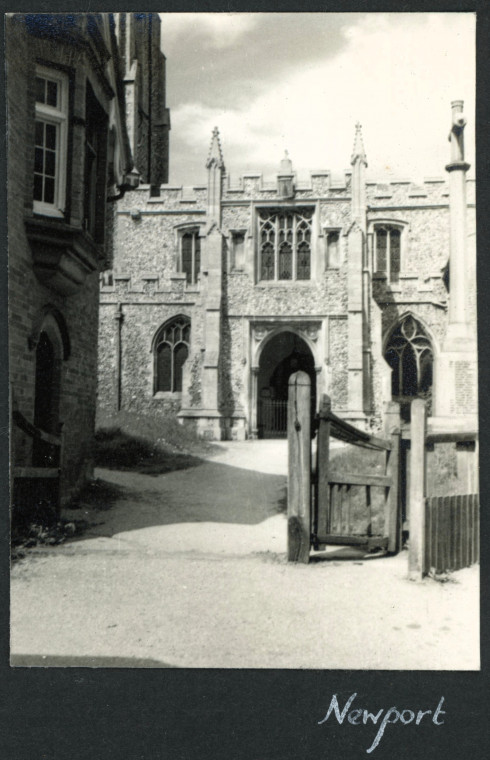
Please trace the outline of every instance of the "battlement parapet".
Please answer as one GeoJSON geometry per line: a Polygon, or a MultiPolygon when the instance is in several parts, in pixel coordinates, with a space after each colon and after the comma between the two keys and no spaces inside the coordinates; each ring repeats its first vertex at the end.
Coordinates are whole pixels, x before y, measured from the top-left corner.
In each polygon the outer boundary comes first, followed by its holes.
{"type": "MultiPolygon", "coordinates": [[[[344,199],[346,191],[350,190],[352,173],[350,170],[338,175],[333,173],[329,170],[318,170],[310,172],[309,178],[298,178],[296,171],[291,174],[295,196],[299,195],[315,197],[334,197],[340,194],[344,199]]],[[[270,197],[275,197],[279,200],[285,200],[281,195],[279,188],[279,180],[283,175],[277,175],[277,179],[265,179],[261,172],[249,172],[241,175],[237,180],[233,180],[228,174],[223,188],[225,200],[231,200],[236,197],[258,197],[266,195],[270,197]]]]}
{"type": "MultiPolygon", "coordinates": [[[[414,182],[408,179],[374,180],[366,180],[366,196],[368,205],[372,208],[379,206],[436,206],[449,205],[449,186],[446,178],[427,177],[420,182],[414,182]]],[[[467,199],[469,204],[474,204],[474,179],[467,179],[467,199]]]]}

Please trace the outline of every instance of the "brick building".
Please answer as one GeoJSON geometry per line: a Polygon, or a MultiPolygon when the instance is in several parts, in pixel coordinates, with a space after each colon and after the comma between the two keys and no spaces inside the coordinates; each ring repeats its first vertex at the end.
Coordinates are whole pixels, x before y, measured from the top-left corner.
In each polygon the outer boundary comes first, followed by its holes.
{"type": "Polygon", "coordinates": [[[164,59],[159,47],[159,17],[152,14],[9,14],[6,19],[8,133],[9,350],[12,425],[11,448],[14,482],[14,502],[45,495],[43,484],[55,478],[61,503],[71,497],[90,475],[96,399],[99,272],[111,265],[113,202],[142,179],[155,185],[167,181],[168,153],[168,117],[162,91],[153,110],[148,108],[152,89],[159,88],[165,80],[164,59]],[[126,112],[134,114],[127,127],[126,112]]]}
{"type": "MultiPolygon", "coordinates": [[[[308,182],[298,182],[288,155],[281,161],[275,182],[265,182],[260,174],[247,174],[235,182],[227,174],[217,129],[213,134],[207,162],[207,182],[190,187],[162,185],[158,195],[147,184],[127,193],[116,209],[114,266],[102,283],[100,319],[99,403],[107,409],[125,409],[163,415],[174,410],[183,421],[194,423],[202,436],[219,439],[282,435],[285,431],[288,376],[297,368],[310,374],[316,403],[321,393],[330,394],[335,412],[363,428],[380,428],[386,402],[393,398],[401,402],[405,417],[409,400],[417,395],[430,399],[433,417],[442,428],[458,419],[462,425],[476,426],[476,388],[474,186],[466,177],[462,140],[464,125],[460,100],[451,106],[451,163],[446,167],[449,179],[427,179],[420,185],[402,179],[380,184],[366,177],[367,161],[359,124],[356,129],[350,170],[339,178],[326,171],[312,172],[308,182]]],[[[449,126],[441,123],[441,140],[449,126]]]]}

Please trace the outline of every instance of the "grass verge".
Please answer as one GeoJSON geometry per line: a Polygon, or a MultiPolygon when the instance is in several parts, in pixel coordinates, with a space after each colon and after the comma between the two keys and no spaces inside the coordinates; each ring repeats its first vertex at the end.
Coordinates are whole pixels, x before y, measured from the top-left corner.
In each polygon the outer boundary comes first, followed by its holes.
{"type": "Polygon", "coordinates": [[[94,456],[96,466],[112,469],[128,470],[157,475],[198,465],[205,458],[220,450],[220,446],[198,439],[195,432],[180,424],[173,414],[162,417],[121,411],[115,414],[102,412],[98,414],[94,456]]]}

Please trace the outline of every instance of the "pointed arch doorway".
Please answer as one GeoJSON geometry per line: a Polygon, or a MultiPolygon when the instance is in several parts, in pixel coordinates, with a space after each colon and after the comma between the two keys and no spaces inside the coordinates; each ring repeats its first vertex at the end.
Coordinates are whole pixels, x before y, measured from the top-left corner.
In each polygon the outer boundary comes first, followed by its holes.
{"type": "Polygon", "coordinates": [[[271,337],[263,348],[260,356],[257,383],[257,418],[259,438],[279,438],[287,436],[287,418],[288,384],[290,376],[295,372],[301,370],[305,372],[310,376],[312,392],[312,413],[316,407],[316,375],[314,358],[311,350],[305,340],[291,330],[284,330],[271,337]]]}

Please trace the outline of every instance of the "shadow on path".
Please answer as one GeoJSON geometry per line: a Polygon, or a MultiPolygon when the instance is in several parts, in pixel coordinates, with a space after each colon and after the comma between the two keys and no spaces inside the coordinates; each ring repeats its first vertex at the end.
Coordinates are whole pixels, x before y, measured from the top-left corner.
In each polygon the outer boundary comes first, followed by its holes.
{"type": "Polygon", "coordinates": [[[95,472],[98,477],[92,487],[93,496],[79,502],[77,509],[67,509],[64,513],[65,519],[84,519],[91,525],[84,534],[74,537],[75,541],[96,535],[108,537],[118,533],[165,525],[210,522],[249,525],[255,525],[286,511],[286,477],[228,465],[203,459],[197,466],[160,475],[150,475],[139,472],[99,469],[95,472]]]}
{"type": "Polygon", "coordinates": [[[218,455],[225,450],[222,446],[210,442],[193,443],[197,451],[192,452],[177,449],[169,450],[168,445],[162,445],[157,441],[134,435],[118,427],[111,427],[97,430],[95,437],[94,458],[97,466],[111,469],[138,472],[150,475],[157,475],[197,466],[209,456],[218,455]]]}

